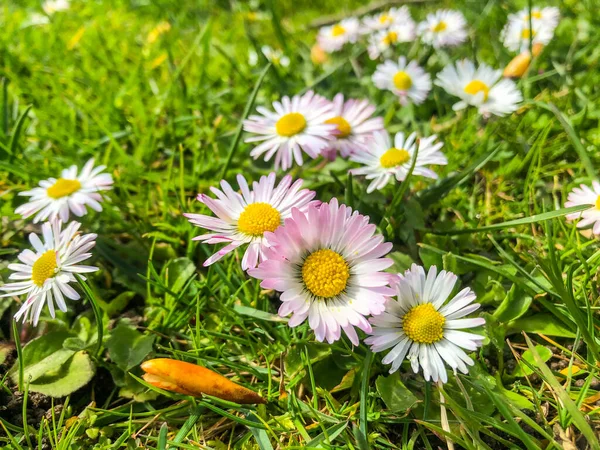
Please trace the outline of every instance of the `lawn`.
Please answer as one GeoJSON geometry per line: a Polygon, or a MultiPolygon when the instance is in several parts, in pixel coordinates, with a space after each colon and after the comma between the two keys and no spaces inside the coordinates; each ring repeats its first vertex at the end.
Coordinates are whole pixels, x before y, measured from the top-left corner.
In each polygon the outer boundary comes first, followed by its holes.
{"type": "Polygon", "coordinates": [[[62,1],[9,0],[0,5],[0,303],[0,443],[9,449],[384,449],[600,449],[600,354],[599,285],[600,185],[594,184],[600,164],[598,4],[591,0],[487,2],[460,0],[385,2],[289,0],[213,1],[76,0],[62,1]],[[549,26],[537,8],[556,7],[560,16],[549,26]],[[432,15],[443,8],[455,11],[449,15],[432,15]],[[511,73],[501,74],[512,59],[511,73]]]}

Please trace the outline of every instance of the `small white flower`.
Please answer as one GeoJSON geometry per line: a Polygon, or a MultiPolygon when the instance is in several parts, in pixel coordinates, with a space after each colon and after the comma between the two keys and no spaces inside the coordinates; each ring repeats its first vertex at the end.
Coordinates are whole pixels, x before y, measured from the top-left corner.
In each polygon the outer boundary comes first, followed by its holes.
{"type": "Polygon", "coordinates": [[[332,104],[333,109],[330,116],[324,123],[335,124],[337,128],[334,132],[334,140],[328,142],[328,147],[322,151],[323,155],[330,160],[334,160],[339,150],[342,157],[346,157],[353,153],[364,149],[364,143],[371,138],[374,132],[384,129],[383,117],[371,117],[377,108],[366,100],[349,99],[344,102],[344,95],[340,93],[334,97],[332,104]]]}
{"type": "Polygon", "coordinates": [[[272,103],[275,112],[263,107],[258,107],[257,111],[262,115],[251,115],[244,123],[244,131],[258,135],[246,139],[245,142],[262,142],[251,151],[250,155],[255,159],[264,154],[267,162],[275,155],[275,169],[281,167],[284,171],[289,169],[295,160],[298,165],[303,165],[302,151],[306,153],[312,158],[318,157],[323,149],[327,147],[329,140],[333,139],[332,133],[337,127],[332,124],[325,124],[324,120],[331,117],[332,105],[330,101],[310,91],[305,94],[295,96],[291,98],[284,96],[281,101],[272,103]]]}
{"type": "Polygon", "coordinates": [[[432,86],[430,75],[419,66],[416,61],[408,61],[403,55],[398,59],[398,63],[388,60],[377,66],[376,70],[372,77],[373,82],[378,89],[389,90],[399,97],[400,103],[404,105],[410,101],[415,104],[420,104],[424,102],[432,86]]]}
{"type": "Polygon", "coordinates": [[[440,149],[444,144],[440,142],[435,143],[436,135],[420,139],[417,144],[417,136],[414,132],[405,139],[405,135],[401,132],[396,134],[392,145],[389,134],[384,131],[373,134],[373,139],[369,141],[366,151],[354,153],[350,159],[365,166],[354,170],[353,168],[350,172],[357,175],[365,175],[367,180],[372,180],[367,189],[367,193],[382,189],[395,178],[398,182],[405,180],[411,166],[414,153],[418,147],[417,158],[413,174],[436,179],[438,174],[424,166],[432,164],[447,165],[447,159],[440,149]]]}
{"type": "MultiPolygon", "coordinates": [[[[560,15],[559,9],[555,7],[547,7],[541,8],[537,7],[533,7],[531,11],[531,23],[539,23],[548,28],[552,33],[559,23],[560,15]]],[[[528,26],[530,22],[530,17],[528,7],[515,14],[510,14],[508,17],[509,22],[519,22],[528,26]]]]}
{"type": "MultiPolygon", "coordinates": [[[[290,63],[290,59],[286,56],[285,56],[281,50],[272,48],[269,46],[265,45],[261,47],[261,52],[265,57],[269,61],[273,63],[274,65],[284,67],[288,67],[290,63]]],[[[253,50],[249,52],[249,65],[255,66],[258,62],[258,54],[253,50]]]]}
{"type": "Polygon", "coordinates": [[[378,31],[385,30],[396,25],[408,24],[412,23],[414,29],[414,23],[410,14],[409,8],[405,5],[399,8],[391,8],[387,11],[371,16],[363,17],[363,33],[367,34],[378,31]]]}
{"type": "Polygon", "coordinates": [[[446,303],[456,284],[457,276],[443,270],[438,275],[436,266],[432,266],[426,276],[423,267],[413,264],[411,268],[401,275],[396,287],[398,296],[387,300],[385,312],[370,319],[373,329],[370,336],[365,341],[374,353],[392,349],[381,361],[385,364],[391,364],[390,373],[397,371],[405,357],[410,361],[412,369],[416,373],[422,368],[425,380],[448,382],[445,363],[456,372],[468,373],[468,366],[473,365],[473,361],[464,350],[475,351],[482,343],[484,337],[459,330],[482,326],[486,321],[482,318],[463,318],[478,309],[481,305],[473,303],[476,297],[469,287],[464,289],[446,303]]]}
{"type": "Polygon", "coordinates": [[[520,52],[527,51],[531,45],[546,45],[553,38],[553,30],[539,21],[532,22],[532,29],[528,23],[519,20],[517,21],[509,21],[504,28],[502,32],[502,39],[505,47],[514,52],[520,52]]]}
{"type": "Polygon", "coordinates": [[[25,218],[37,213],[33,220],[34,223],[59,217],[63,222],[67,221],[71,212],[80,218],[87,213],[86,205],[97,211],[102,211],[101,203],[103,199],[100,191],[111,190],[113,182],[111,175],[106,173],[100,173],[107,167],[103,166],[93,167],[95,161],[91,158],[84,166],[79,175],[75,165],[63,170],[59,179],[51,178],[41,181],[38,187],[31,190],[19,193],[19,195],[31,197],[29,202],[16,208],[15,213],[20,214],[25,218]]]}
{"type": "Polygon", "coordinates": [[[456,63],[456,65],[447,65],[438,75],[435,84],[441,87],[451,94],[458,97],[462,100],[452,106],[454,110],[464,109],[469,105],[475,106],[484,117],[492,115],[503,116],[514,112],[522,100],[522,95],[513,80],[503,79],[501,70],[495,70],[485,64],[481,64],[477,68],[472,61],[466,59],[456,63]]]}
{"type": "Polygon", "coordinates": [[[467,37],[466,25],[466,21],[462,13],[452,10],[439,10],[435,12],[428,14],[425,20],[418,25],[418,33],[424,42],[436,48],[447,46],[455,46],[465,41],[467,37]]]}
{"type": "Polygon", "coordinates": [[[575,188],[569,194],[565,207],[570,207],[584,205],[594,205],[588,209],[580,212],[572,213],[565,217],[569,220],[574,220],[581,219],[577,224],[577,228],[584,228],[592,225],[592,233],[600,236],[600,183],[597,181],[592,181],[592,188],[583,184],[575,188]]]}
{"type": "Polygon", "coordinates": [[[5,297],[27,294],[27,298],[15,316],[15,320],[31,321],[36,327],[43,307],[47,302],[50,315],[55,318],[55,312],[54,301],[61,311],[66,312],[67,308],[64,297],[77,301],[81,296],[68,284],[76,281],[73,273],[85,273],[97,271],[97,267],[77,264],[92,256],[87,252],[95,246],[96,234],[79,235],[78,231],[80,224],[76,222],[70,222],[65,229],[61,231],[62,223],[56,219],[43,224],[42,228],[43,242],[35,233],[29,234],[29,240],[35,251],[26,249],[17,256],[21,263],[8,264],[8,268],[16,272],[10,275],[9,279],[20,281],[4,284],[0,289],[8,293],[0,296],[5,297]]]}
{"type": "Polygon", "coordinates": [[[56,12],[68,10],[70,7],[70,2],[67,0],[47,0],[42,4],[42,8],[46,14],[51,15],[56,12]]]}
{"type": "Polygon", "coordinates": [[[359,20],[356,18],[348,18],[343,20],[339,23],[331,26],[327,26],[320,29],[317,38],[318,43],[323,50],[330,53],[340,50],[346,43],[354,43],[357,41],[359,33],[359,20]]]}
{"type": "Polygon", "coordinates": [[[401,24],[396,24],[385,30],[381,30],[370,36],[369,41],[368,51],[370,59],[374,60],[394,46],[400,43],[413,41],[415,37],[415,25],[412,21],[401,24]]]}

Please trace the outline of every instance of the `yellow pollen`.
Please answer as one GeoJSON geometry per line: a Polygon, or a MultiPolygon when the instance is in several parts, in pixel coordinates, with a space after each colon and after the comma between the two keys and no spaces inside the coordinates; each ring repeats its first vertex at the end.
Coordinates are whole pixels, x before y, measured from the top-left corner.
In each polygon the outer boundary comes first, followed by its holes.
{"type": "Polygon", "coordinates": [[[398,35],[396,32],[392,31],[391,31],[384,37],[383,42],[384,44],[389,45],[396,43],[398,39],[398,35]]]}
{"type": "Polygon", "coordinates": [[[54,184],[47,189],[47,195],[52,198],[57,199],[71,194],[78,191],[81,187],[81,183],[77,180],[59,178],[54,184]]]}
{"type": "Polygon", "coordinates": [[[379,21],[382,24],[391,23],[392,21],[392,17],[389,15],[384,13],[380,16],[379,21]]]}
{"type": "Polygon", "coordinates": [[[331,35],[335,37],[343,35],[346,31],[344,27],[338,24],[337,24],[332,27],[331,35]]]}
{"type": "MultiPolygon", "coordinates": [[[[532,17],[536,19],[542,19],[542,13],[539,11],[535,11],[532,13],[532,17]]],[[[528,15],[526,16],[525,17],[525,21],[529,21],[530,20],[530,16],[528,15]]]]}
{"type": "Polygon", "coordinates": [[[597,210],[600,210],[600,195],[599,195],[596,200],[595,205],[595,206],[597,210]]]}
{"type": "Polygon", "coordinates": [[[410,161],[410,157],[409,152],[403,149],[399,149],[392,147],[383,154],[380,158],[380,163],[382,167],[386,168],[390,168],[398,166],[410,161]]]}
{"type": "Polygon", "coordinates": [[[426,303],[414,307],[407,313],[403,316],[402,321],[403,330],[408,338],[415,342],[425,344],[432,344],[439,341],[443,338],[443,327],[445,323],[445,317],[435,309],[431,303],[426,303]]]}
{"type": "Polygon", "coordinates": [[[393,82],[395,86],[398,90],[404,91],[410,89],[412,85],[412,80],[410,76],[404,71],[400,71],[395,74],[393,78],[393,82]]]}
{"type": "Polygon", "coordinates": [[[350,275],[349,268],[343,257],[339,254],[329,249],[321,249],[309,255],[305,260],[302,267],[302,278],[307,289],[315,296],[327,299],[335,296],[339,294],[346,288],[348,279],[350,275]]]}
{"type": "Polygon", "coordinates": [[[49,278],[54,276],[57,268],[56,257],[56,252],[53,250],[48,250],[39,257],[34,263],[32,267],[32,280],[38,287],[42,287],[45,281],[49,278]]]}
{"type": "Polygon", "coordinates": [[[281,217],[279,211],[269,204],[262,202],[256,202],[248,205],[241,214],[238,220],[238,230],[246,235],[255,236],[262,236],[267,231],[275,231],[281,223],[281,217]]]}
{"type": "Polygon", "coordinates": [[[283,116],[277,121],[276,125],[276,129],[277,133],[281,136],[290,137],[295,135],[301,132],[305,129],[307,124],[305,117],[301,114],[296,112],[292,112],[287,114],[283,116]]]}
{"type": "Polygon", "coordinates": [[[479,80],[471,80],[464,89],[465,94],[466,93],[474,96],[483,91],[484,97],[484,101],[487,101],[488,99],[490,88],[483,82],[479,80]]]}
{"type": "Polygon", "coordinates": [[[437,33],[442,31],[446,30],[447,26],[446,22],[443,21],[439,21],[432,29],[432,31],[437,33]]]}
{"type": "Polygon", "coordinates": [[[536,31],[528,28],[524,29],[523,28],[521,35],[522,39],[530,39],[531,37],[536,35],[536,31]]]}
{"type": "Polygon", "coordinates": [[[337,138],[346,138],[351,134],[352,130],[351,126],[342,116],[337,116],[332,118],[325,121],[326,124],[336,124],[338,131],[337,138]]]}

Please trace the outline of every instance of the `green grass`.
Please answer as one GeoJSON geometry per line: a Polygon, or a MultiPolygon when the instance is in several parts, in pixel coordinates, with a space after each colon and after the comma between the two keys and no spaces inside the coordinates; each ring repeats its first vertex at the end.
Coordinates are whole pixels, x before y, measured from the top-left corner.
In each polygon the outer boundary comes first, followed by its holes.
{"type": "MultiPolygon", "coordinates": [[[[596,240],[581,234],[558,213],[572,187],[593,180],[600,165],[599,50],[597,5],[590,0],[560,2],[562,20],[552,41],[519,85],[525,95],[524,107],[508,118],[484,120],[471,110],[455,115],[451,98],[438,88],[423,106],[402,109],[388,93],[378,91],[369,80],[375,65],[359,47],[339,55],[326,67],[314,67],[309,58],[316,31],[310,24],[326,15],[348,15],[363,2],[315,2],[310,1],[204,2],[75,1],[69,11],[55,14],[47,25],[24,26],[30,13],[41,10],[37,1],[4,2],[0,8],[0,98],[2,107],[0,133],[0,275],[5,282],[16,253],[29,245],[25,236],[35,228],[12,212],[24,200],[15,195],[72,164],[82,165],[90,156],[108,166],[116,182],[104,211],[83,217],[83,229],[99,235],[93,263],[103,269],[89,277],[85,300],[70,303],[71,311],[42,321],[38,328],[17,327],[22,343],[44,333],[73,333],[64,349],[90,354],[96,371],[88,384],[71,396],[51,400],[34,395],[13,407],[15,384],[6,367],[0,370],[0,444],[15,448],[97,449],[122,448],[272,448],[431,449],[445,446],[444,436],[464,449],[559,449],[575,441],[579,448],[600,448],[596,435],[600,426],[598,279],[600,256],[596,240]],[[332,345],[318,344],[307,324],[291,330],[276,314],[279,300],[240,270],[241,253],[205,269],[201,265],[213,249],[190,239],[201,232],[186,221],[182,212],[206,212],[194,196],[239,173],[255,180],[272,170],[271,164],[251,159],[239,127],[267,62],[250,67],[247,52],[264,44],[283,48],[292,61],[290,69],[270,67],[256,92],[255,107],[312,88],[331,99],[337,92],[374,101],[390,132],[416,129],[423,135],[438,133],[449,161],[435,184],[420,178],[367,195],[364,179],[346,175],[351,163],[341,159],[328,165],[319,159],[290,170],[325,201],[335,197],[370,216],[394,247],[395,272],[405,270],[412,261],[450,269],[477,293],[486,320],[486,340],[469,375],[460,375],[442,388],[451,432],[442,430],[439,389],[403,365],[399,375],[389,376],[378,355],[343,339],[332,345]],[[260,393],[270,403],[256,407],[235,405],[209,396],[201,399],[154,391],[139,382],[139,361],[149,356],[175,358],[204,365],[260,393]],[[116,356],[119,344],[126,347],[131,367],[116,356]],[[154,39],[148,37],[164,21],[171,28],[154,39]],[[105,340],[96,341],[96,316],[102,324],[105,340]],[[118,324],[127,340],[114,339],[118,324]]],[[[410,7],[416,20],[442,5],[461,9],[471,27],[469,43],[437,54],[415,44],[403,49],[435,75],[449,61],[468,56],[501,68],[512,58],[498,39],[507,14],[527,3],[424,2],[410,7]]],[[[0,299],[0,339],[13,340],[11,319],[18,306],[12,299],[0,299]]],[[[18,363],[15,378],[26,391],[30,380],[19,380],[18,363]]]]}

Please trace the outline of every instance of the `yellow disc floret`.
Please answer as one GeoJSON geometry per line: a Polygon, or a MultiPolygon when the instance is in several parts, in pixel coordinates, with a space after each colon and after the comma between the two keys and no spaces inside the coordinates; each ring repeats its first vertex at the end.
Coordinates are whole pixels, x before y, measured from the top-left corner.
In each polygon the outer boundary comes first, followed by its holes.
{"type": "Polygon", "coordinates": [[[32,280],[38,287],[42,287],[45,281],[55,275],[57,267],[56,256],[56,250],[48,250],[39,257],[34,263],[32,267],[32,280]]]}
{"type": "Polygon", "coordinates": [[[351,126],[342,116],[338,116],[332,118],[325,121],[326,124],[336,124],[338,131],[337,138],[346,138],[351,134],[352,130],[351,126]]]}
{"type": "Polygon", "coordinates": [[[387,33],[383,40],[384,44],[389,45],[396,43],[398,40],[398,33],[393,31],[391,31],[387,33]]]}
{"type": "Polygon", "coordinates": [[[393,20],[391,16],[385,13],[383,13],[382,15],[381,13],[379,20],[380,24],[389,24],[393,22],[393,20]]]}
{"type": "Polygon", "coordinates": [[[276,123],[276,129],[277,133],[281,136],[290,137],[295,135],[303,131],[306,127],[307,123],[305,117],[301,114],[296,112],[292,112],[285,115],[280,118],[276,123]]]}
{"type": "Polygon", "coordinates": [[[57,199],[70,195],[75,192],[76,192],[81,188],[81,184],[78,180],[59,178],[54,184],[47,189],[47,195],[52,198],[57,199]]]}
{"type": "Polygon", "coordinates": [[[600,196],[599,194],[596,200],[595,205],[595,206],[597,210],[600,210],[600,196]]]}
{"type": "Polygon", "coordinates": [[[527,40],[536,35],[536,31],[528,28],[526,28],[522,30],[521,34],[521,38],[525,40],[527,40]]]}
{"type": "Polygon", "coordinates": [[[409,74],[404,71],[400,71],[395,74],[393,78],[393,82],[395,86],[398,90],[407,90],[411,88],[412,84],[412,80],[409,74]]]}
{"type": "Polygon", "coordinates": [[[415,342],[425,344],[432,344],[439,341],[443,338],[443,327],[445,323],[445,317],[435,309],[431,303],[425,303],[412,308],[403,316],[402,321],[403,330],[408,338],[415,342]]]}
{"type": "Polygon", "coordinates": [[[331,35],[335,37],[343,35],[346,31],[344,27],[338,24],[337,24],[332,27],[331,35]]]}
{"type": "Polygon", "coordinates": [[[269,204],[262,202],[256,202],[248,205],[240,215],[238,222],[238,230],[246,235],[255,236],[262,236],[267,231],[273,232],[278,228],[281,223],[281,217],[279,211],[269,204]]]}
{"type": "Polygon", "coordinates": [[[475,96],[480,92],[483,92],[484,101],[487,101],[488,99],[490,89],[488,85],[483,82],[479,80],[473,80],[467,84],[464,89],[465,93],[475,96]]]}
{"type": "Polygon", "coordinates": [[[302,278],[306,287],[313,295],[323,298],[331,298],[341,293],[346,287],[350,273],[348,265],[342,256],[334,251],[329,249],[321,249],[310,254],[305,260],[302,267],[302,278]]]}
{"type": "Polygon", "coordinates": [[[432,31],[438,33],[443,31],[446,30],[447,26],[447,25],[445,21],[439,21],[432,29],[432,31]]]}
{"type": "Polygon", "coordinates": [[[403,149],[399,149],[392,147],[383,154],[380,158],[380,163],[382,167],[386,168],[390,168],[398,166],[404,164],[410,160],[409,152],[403,149]]]}

